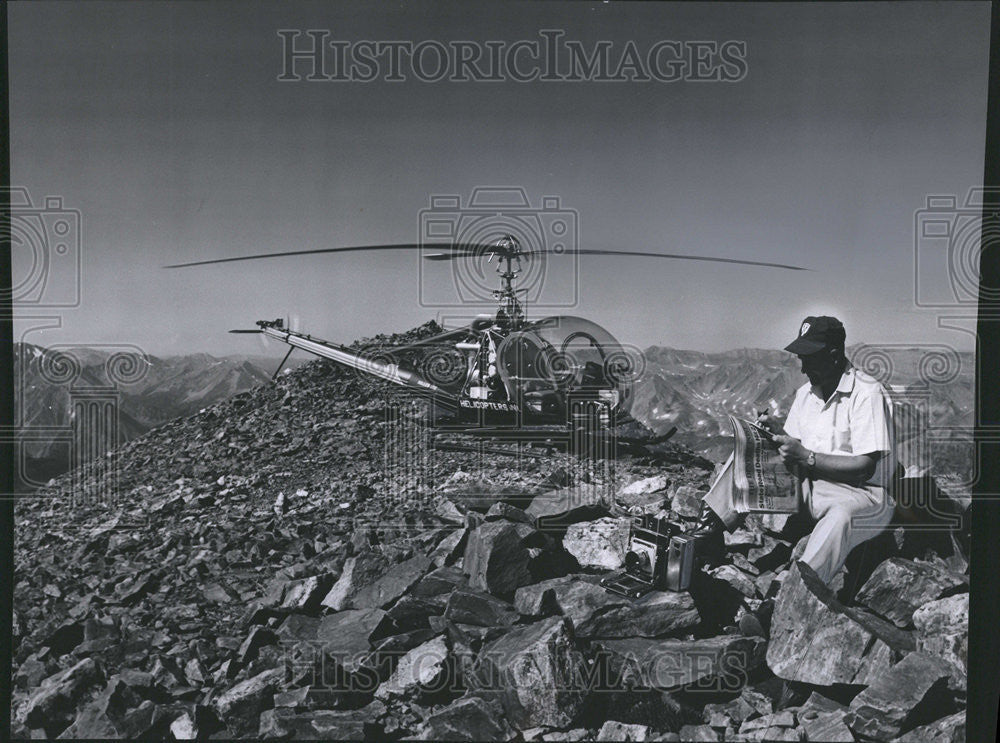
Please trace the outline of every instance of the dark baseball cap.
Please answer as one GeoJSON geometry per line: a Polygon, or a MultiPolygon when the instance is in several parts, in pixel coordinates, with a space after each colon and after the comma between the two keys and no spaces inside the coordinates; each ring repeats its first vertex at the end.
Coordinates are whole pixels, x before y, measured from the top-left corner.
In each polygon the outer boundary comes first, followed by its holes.
{"type": "Polygon", "coordinates": [[[826,316],[808,316],[801,324],[798,337],[784,349],[799,356],[807,355],[842,344],[846,338],[846,333],[843,325],[837,318],[826,316]]]}

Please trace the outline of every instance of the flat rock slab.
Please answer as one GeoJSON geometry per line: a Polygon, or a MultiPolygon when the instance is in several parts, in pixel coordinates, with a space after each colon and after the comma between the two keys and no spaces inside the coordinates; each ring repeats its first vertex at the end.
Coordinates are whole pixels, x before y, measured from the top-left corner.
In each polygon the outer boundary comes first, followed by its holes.
{"type": "Polygon", "coordinates": [[[289,611],[311,613],[318,610],[322,602],[334,584],[337,576],[331,573],[327,573],[322,575],[312,576],[302,579],[290,581],[283,587],[280,607],[289,611]]]}
{"type": "Polygon", "coordinates": [[[440,568],[452,564],[464,550],[468,532],[467,528],[460,528],[450,533],[441,540],[430,555],[430,558],[435,567],[440,568]]]}
{"type": "Polygon", "coordinates": [[[444,636],[439,635],[408,651],[399,661],[395,670],[387,680],[379,686],[375,693],[375,698],[385,700],[395,696],[404,696],[436,687],[441,681],[447,681],[446,677],[449,652],[444,636]]]}
{"type": "Polygon", "coordinates": [[[385,608],[393,603],[417,583],[430,568],[432,563],[429,557],[418,555],[388,569],[384,574],[369,585],[358,589],[348,603],[352,608],[363,609],[385,608]]]}
{"type": "Polygon", "coordinates": [[[947,661],[953,669],[951,677],[952,687],[958,689],[966,689],[967,683],[969,609],[969,594],[965,593],[929,602],[914,612],[913,621],[916,628],[916,644],[918,650],[941,657],[947,661]]]}
{"type": "Polygon", "coordinates": [[[234,686],[216,698],[213,705],[220,718],[236,733],[242,735],[252,730],[256,733],[260,713],[272,705],[274,692],[284,676],[284,669],[269,669],[234,686]]]}
{"type": "Polygon", "coordinates": [[[369,740],[378,733],[378,728],[367,708],[344,711],[316,710],[297,713],[289,709],[275,709],[267,710],[260,715],[257,737],[302,740],[369,740]]]}
{"type": "Polygon", "coordinates": [[[498,707],[479,697],[465,697],[430,715],[425,721],[419,735],[419,739],[433,741],[511,741],[517,734],[507,722],[502,711],[498,707]]]}
{"type": "Polygon", "coordinates": [[[402,632],[429,627],[429,617],[443,614],[447,604],[447,596],[443,595],[428,597],[419,597],[411,595],[404,595],[387,612],[394,624],[397,631],[402,632]]]}
{"type": "Polygon", "coordinates": [[[485,521],[501,520],[501,519],[513,522],[519,522],[534,526],[534,517],[521,509],[501,501],[492,505],[485,515],[485,521]]]}
{"type": "Polygon", "coordinates": [[[965,743],[966,737],[966,711],[961,711],[938,720],[932,723],[918,727],[896,739],[896,743],[965,743]]]}
{"type": "Polygon", "coordinates": [[[619,505],[629,510],[637,509],[644,513],[655,513],[661,509],[669,506],[667,490],[672,482],[664,475],[659,475],[633,482],[618,491],[615,499],[619,505]]]}
{"type": "Polygon", "coordinates": [[[597,734],[595,740],[600,741],[633,741],[637,743],[643,743],[650,739],[651,730],[649,726],[640,724],[630,724],[612,720],[606,720],[597,734]]]}
{"type": "Polygon", "coordinates": [[[594,521],[578,522],[569,526],[562,541],[564,549],[575,557],[581,567],[606,570],[619,570],[624,564],[625,555],[628,551],[630,531],[630,518],[621,518],[605,517],[594,521]]]}
{"type": "Polygon", "coordinates": [[[631,496],[665,491],[671,484],[669,478],[665,475],[658,475],[647,478],[634,481],[622,488],[618,493],[619,498],[631,496]]]}
{"type": "Polygon", "coordinates": [[[820,741],[832,743],[853,743],[855,738],[845,721],[846,712],[819,712],[813,711],[811,714],[799,717],[799,721],[808,741],[820,741]]]}
{"type": "Polygon", "coordinates": [[[701,620],[694,602],[689,593],[654,591],[635,601],[613,593],[594,583],[577,580],[558,584],[553,587],[555,602],[560,612],[571,621],[575,636],[583,638],[661,637],[696,625],[701,620]]]}
{"type": "Polygon", "coordinates": [[[745,597],[752,598],[758,596],[758,590],[756,584],[752,578],[741,570],[729,564],[724,564],[709,571],[710,575],[720,580],[724,580],[745,597]]]}
{"type": "Polygon", "coordinates": [[[539,529],[559,528],[578,521],[587,520],[606,515],[612,500],[611,496],[606,487],[588,484],[551,491],[536,496],[525,510],[528,514],[534,518],[539,529]]]}
{"type": "Polygon", "coordinates": [[[506,521],[492,521],[481,524],[469,534],[464,555],[463,570],[469,577],[469,584],[473,587],[503,598],[512,597],[516,589],[531,582],[530,562],[532,557],[524,542],[535,530],[526,524],[506,521]]]}
{"type": "Polygon", "coordinates": [[[555,587],[577,579],[573,576],[565,576],[560,578],[554,578],[518,588],[514,596],[514,606],[520,614],[529,617],[542,617],[560,612],[556,601],[555,587]]]}
{"type": "Polygon", "coordinates": [[[429,597],[447,594],[459,587],[467,585],[468,581],[467,576],[456,567],[446,566],[436,568],[424,576],[411,591],[411,595],[418,597],[429,597]]]}
{"type": "Polygon", "coordinates": [[[339,612],[345,609],[355,608],[353,601],[356,594],[364,588],[372,584],[389,569],[390,563],[386,557],[376,552],[370,551],[348,558],[345,563],[339,579],[322,601],[322,605],[339,612]]]}
{"type": "Polygon", "coordinates": [[[841,605],[808,565],[798,562],[793,564],[782,580],[781,588],[776,598],[766,662],[774,674],[783,679],[825,686],[838,683],[864,684],[890,665],[894,653],[908,652],[915,648],[913,637],[887,622],[853,608],[849,609],[841,605]]]}
{"type": "Polygon", "coordinates": [[[347,610],[323,617],[316,631],[316,641],[326,654],[332,657],[345,669],[352,672],[364,665],[374,642],[388,635],[391,631],[392,623],[385,611],[378,609],[369,610],[347,610]]]}
{"type": "Polygon", "coordinates": [[[932,720],[949,711],[946,706],[950,699],[946,684],[950,674],[950,666],[941,657],[915,652],[908,655],[877,678],[852,701],[845,722],[857,735],[880,740],[888,740],[932,720]]]}
{"type": "Polygon", "coordinates": [[[543,726],[563,728],[568,727],[582,711],[589,690],[583,656],[576,648],[570,627],[562,617],[552,617],[530,625],[515,628],[482,648],[469,684],[477,694],[495,696],[502,704],[511,724],[520,730],[543,726]]]}
{"type": "Polygon", "coordinates": [[[711,638],[694,640],[660,640],[640,638],[601,640],[599,646],[616,686],[634,683],[644,688],[675,689],[694,686],[722,690],[735,690],[742,686],[748,673],[762,663],[765,643],[761,638],[750,638],[733,635],[724,635],[711,638]]]}
{"type": "Polygon", "coordinates": [[[468,589],[458,589],[449,596],[444,616],[454,622],[485,627],[504,626],[512,625],[519,620],[520,614],[511,604],[487,593],[468,589]]]}
{"type": "Polygon", "coordinates": [[[898,557],[894,557],[881,562],[856,595],[856,601],[902,628],[911,624],[914,611],[929,602],[963,590],[968,591],[968,579],[963,575],[957,574],[937,565],[929,563],[920,563],[898,557]]]}
{"type": "Polygon", "coordinates": [[[707,742],[717,743],[720,739],[718,733],[711,727],[707,725],[685,725],[680,728],[676,740],[695,743],[707,742]]]}

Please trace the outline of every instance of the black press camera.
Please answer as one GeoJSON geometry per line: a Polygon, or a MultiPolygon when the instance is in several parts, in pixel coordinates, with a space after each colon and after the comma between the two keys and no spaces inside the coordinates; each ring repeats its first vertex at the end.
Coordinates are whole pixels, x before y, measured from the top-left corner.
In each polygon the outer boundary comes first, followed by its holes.
{"type": "Polygon", "coordinates": [[[600,583],[609,591],[632,598],[638,598],[654,590],[682,591],[688,589],[694,567],[697,538],[685,534],[681,523],[648,515],[634,517],[631,524],[629,544],[625,559],[625,570],[603,578],[600,583]]]}

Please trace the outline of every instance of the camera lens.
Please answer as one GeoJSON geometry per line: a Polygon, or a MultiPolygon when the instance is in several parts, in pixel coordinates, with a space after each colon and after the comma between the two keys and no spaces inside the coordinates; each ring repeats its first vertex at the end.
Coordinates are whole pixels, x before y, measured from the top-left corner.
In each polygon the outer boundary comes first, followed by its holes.
{"type": "Polygon", "coordinates": [[[649,556],[645,553],[630,551],[625,558],[625,565],[627,570],[631,572],[645,572],[650,569],[649,560],[649,556]]]}

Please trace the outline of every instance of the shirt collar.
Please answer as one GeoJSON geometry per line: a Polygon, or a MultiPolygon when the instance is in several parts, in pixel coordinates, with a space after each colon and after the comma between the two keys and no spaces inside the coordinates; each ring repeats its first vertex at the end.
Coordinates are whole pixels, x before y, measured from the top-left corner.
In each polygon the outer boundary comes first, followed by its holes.
{"type": "Polygon", "coordinates": [[[850,394],[853,390],[855,382],[855,370],[851,364],[848,361],[839,383],[836,392],[847,394],[850,394]]]}
{"type": "Polygon", "coordinates": [[[855,369],[848,360],[837,387],[829,399],[823,400],[822,391],[816,386],[811,386],[811,393],[825,403],[829,402],[838,394],[850,395],[853,390],[855,382],[855,369]]]}

